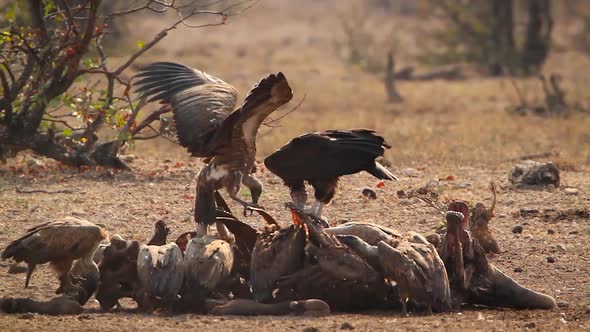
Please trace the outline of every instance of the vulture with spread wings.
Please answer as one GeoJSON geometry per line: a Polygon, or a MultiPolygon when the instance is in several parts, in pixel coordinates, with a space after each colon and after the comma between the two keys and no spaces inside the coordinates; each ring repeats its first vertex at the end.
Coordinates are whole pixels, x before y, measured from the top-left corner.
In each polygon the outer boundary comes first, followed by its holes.
{"type": "Polygon", "coordinates": [[[305,134],[293,139],[283,147],[267,157],[264,161],[265,166],[272,172],[281,178],[286,186],[291,189],[291,197],[298,208],[304,209],[307,199],[305,180],[314,188],[315,200],[310,210],[305,210],[320,219],[323,206],[331,201],[335,194],[339,177],[345,175],[366,171],[378,179],[389,180],[396,180],[395,176],[374,159],[384,155],[385,149],[390,147],[381,136],[377,135],[374,130],[364,129],[352,129],[350,130],[334,130],[305,134]]]}
{"type": "Polygon", "coordinates": [[[215,221],[216,211],[214,193],[217,189],[226,188],[231,198],[237,201],[246,207],[256,206],[262,189],[261,183],[250,175],[255,160],[256,146],[255,140],[259,126],[274,111],[292,99],[292,91],[283,73],[272,74],[262,79],[251,89],[241,106],[236,108],[237,90],[222,80],[196,69],[175,63],[165,62],[157,62],[144,67],[137,76],[139,80],[134,83],[138,87],[137,92],[149,97],[148,101],[158,101],[169,106],[172,111],[179,143],[195,157],[211,158],[208,164],[200,170],[197,180],[195,215],[198,236],[205,235],[209,226],[215,221]],[[252,191],[252,204],[239,198],[238,193],[242,182],[252,191]]]}

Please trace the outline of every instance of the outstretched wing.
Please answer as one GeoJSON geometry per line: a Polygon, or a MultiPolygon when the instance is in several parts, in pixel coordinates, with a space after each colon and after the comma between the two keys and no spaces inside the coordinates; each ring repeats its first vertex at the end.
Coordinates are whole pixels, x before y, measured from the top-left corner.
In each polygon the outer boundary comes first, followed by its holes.
{"type": "Polygon", "coordinates": [[[307,179],[328,179],[359,172],[364,170],[379,178],[392,180],[396,178],[375,162],[376,158],[383,155],[385,148],[389,148],[382,137],[371,130],[365,129],[354,129],[352,130],[331,130],[323,132],[306,134],[295,138],[280,149],[267,157],[264,162],[267,168],[284,180],[307,179]]]}
{"type": "Polygon", "coordinates": [[[193,156],[202,157],[212,156],[213,152],[210,148],[210,141],[216,131],[236,106],[237,90],[227,83],[220,79],[193,68],[180,64],[169,62],[156,62],[142,68],[137,76],[139,80],[133,84],[138,87],[137,92],[149,97],[148,101],[155,101],[159,100],[163,103],[171,105],[179,143],[189,151],[193,156]]]}
{"type": "Polygon", "coordinates": [[[213,148],[218,149],[231,146],[232,140],[242,138],[251,143],[255,140],[257,132],[262,122],[273,112],[283,105],[287,103],[292,99],[293,95],[292,91],[284,75],[280,71],[279,73],[270,75],[264,78],[260,81],[250,90],[243,103],[239,108],[229,115],[216,135],[213,148]]]}

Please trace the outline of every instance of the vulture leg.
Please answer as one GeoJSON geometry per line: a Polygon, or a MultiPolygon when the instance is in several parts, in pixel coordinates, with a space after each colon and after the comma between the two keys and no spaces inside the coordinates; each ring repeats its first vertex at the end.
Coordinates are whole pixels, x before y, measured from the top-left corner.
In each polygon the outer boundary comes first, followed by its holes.
{"type": "Polygon", "coordinates": [[[304,210],[306,202],[307,202],[308,194],[303,180],[293,182],[285,181],[285,183],[290,189],[290,195],[293,202],[295,203],[296,207],[302,211],[304,210]]]}
{"type": "Polygon", "coordinates": [[[196,232],[196,236],[198,237],[202,237],[208,234],[208,225],[204,223],[197,223],[196,232]]]}
{"type": "Polygon", "coordinates": [[[325,180],[316,180],[310,181],[310,183],[314,189],[315,200],[312,206],[311,214],[317,218],[315,219],[321,220],[321,214],[324,206],[331,201],[335,194],[338,183],[338,178],[333,179],[325,180]]]}
{"type": "Polygon", "coordinates": [[[235,201],[243,205],[244,207],[244,215],[247,216],[247,212],[249,211],[248,207],[259,208],[263,208],[255,203],[250,203],[238,197],[239,190],[242,182],[243,174],[240,172],[235,172],[234,174],[233,181],[230,181],[229,185],[226,186],[229,196],[235,201]]]}
{"type": "Polygon", "coordinates": [[[36,266],[36,264],[28,264],[28,267],[26,275],[25,285],[25,289],[28,288],[31,276],[36,266]]]}
{"type": "Polygon", "coordinates": [[[249,188],[251,195],[253,204],[258,204],[259,199],[263,190],[263,188],[262,184],[258,179],[253,176],[249,174],[245,174],[242,179],[242,183],[247,187],[249,188]]]}

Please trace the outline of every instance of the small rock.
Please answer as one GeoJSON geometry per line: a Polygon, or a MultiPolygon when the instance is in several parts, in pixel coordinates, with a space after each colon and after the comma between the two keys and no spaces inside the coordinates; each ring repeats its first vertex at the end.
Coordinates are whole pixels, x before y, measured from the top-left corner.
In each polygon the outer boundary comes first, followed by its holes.
{"type": "Polygon", "coordinates": [[[406,194],[404,190],[398,190],[396,193],[398,197],[398,198],[402,198],[406,197],[406,194]]]}
{"type": "Polygon", "coordinates": [[[536,328],[536,324],[533,322],[528,323],[524,324],[524,328],[531,329],[532,329],[536,328]]]}
{"type": "Polygon", "coordinates": [[[377,198],[377,197],[376,193],[373,190],[366,188],[362,190],[362,195],[366,197],[373,200],[377,198]]]}
{"type": "Polygon", "coordinates": [[[547,234],[551,235],[555,234],[555,231],[552,229],[548,229],[547,232],[547,234]]]}
{"type": "Polygon", "coordinates": [[[570,231],[569,234],[574,235],[576,235],[580,233],[577,231],[570,231]]]}
{"type": "Polygon", "coordinates": [[[513,270],[515,271],[513,272],[520,273],[524,271],[522,267],[517,267],[513,270]]]}
{"type": "Polygon", "coordinates": [[[565,188],[564,191],[566,195],[578,195],[579,192],[578,189],[574,188],[565,188]]]}
{"type": "Polygon", "coordinates": [[[517,225],[512,228],[512,232],[515,234],[522,234],[523,230],[523,227],[521,225],[517,225]]]}
{"type": "Polygon", "coordinates": [[[304,328],[303,328],[302,332],[318,332],[319,330],[318,328],[314,327],[306,327],[304,328]]]}
{"type": "Polygon", "coordinates": [[[408,199],[401,199],[400,201],[399,199],[399,204],[402,205],[406,205],[404,206],[410,205],[412,204],[412,200],[408,199]]]}
{"type": "Polygon", "coordinates": [[[406,176],[410,177],[414,177],[418,176],[418,171],[416,169],[412,168],[405,168],[401,170],[401,173],[406,176]]]}
{"type": "Polygon", "coordinates": [[[455,189],[460,189],[467,188],[472,186],[472,183],[467,181],[460,181],[458,182],[453,184],[452,187],[455,189]]]}
{"type": "Polygon", "coordinates": [[[558,301],[557,303],[557,307],[564,309],[568,308],[569,307],[569,303],[565,301],[558,301]]]}
{"type": "Polygon", "coordinates": [[[88,320],[92,319],[92,316],[88,314],[82,314],[77,317],[78,320],[88,320]]]}
{"type": "Polygon", "coordinates": [[[524,236],[524,239],[528,240],[532,240],[534,237],[532,235],[528,234],[524,236]]]}
{"type": "Polygon", "coordinates": [[[356,328],[353,325],[348,322],[343,322],[340,327],[340,330],[353,330],[356,328]]]}
{"type": "Polygon", "coordinates": [[[127,155],[119,155],[119,159],[123,160],[122,161],[130,163],[137,159],[137,157],[135,155],[131,154],[127,155]]]}
{"type": "Polygon", "coordinates": [[[546,258],[548,263],[555,263],[556,260],[555,257],[550,256],[546,258]]]}
{"type": "Polygon", "coordinates": [[[561,252],[562,253],[566,252],[566,249],[565,245],[561,244],[558,244],[556,247],[557,251],[561,252]]]}
{"type": "Polygon", "coordinates": [[[528,207],[523,207],[525,208],[521,208],[518,213],[515,213],[515,216],[518,217],[528,217],[535,216],[539,213],[539,209],[528,207]]]}

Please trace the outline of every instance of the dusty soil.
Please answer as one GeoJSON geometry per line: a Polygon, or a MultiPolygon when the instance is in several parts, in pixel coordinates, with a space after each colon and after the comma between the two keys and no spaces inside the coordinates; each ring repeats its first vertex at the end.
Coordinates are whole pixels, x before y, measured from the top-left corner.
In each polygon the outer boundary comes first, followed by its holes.
{"type": "MultiPolygon", "coordinates": [[[[433,40],[433,33],[445,25],[436,15],[400,16],[395,13],[370,13],[358,7],[369,1],[339,0],[266,0],[221,27],[193,30],[184,27],[172,31],[161,43],[138,60],[138,65],[156,61],[175,61],[207,71],[236,86],[243,97],[255,81],[271,72],[283,71],[294,90],[294,101],[278,114],[282,114],[306,96],[302,106],[282,121],[279,128],[261,128],[257,143],[260,159],[298,134],[318,130],[360,127],[376,128],[393,147],[385,156],[400,181],[376,189],[377,181],[365,173],[344,178],[337,198],[323,212],[334,223],[344,220],[376,222],[399,230],[431,233],[443,217],[421,202],[397,198],[396,191],[412,189],[453,174],[454,180],[436,184],[442,200],[460,199],[489,206],[492,197],[487,188],[492,179],[499,188],[496,216],[490,224],[503,252],[489,259],[521,284],[556,297],[560,308],[548,311],[519,311],[468,307],[460,312],[407,318],[393,312],[342,313],[315,319],[299,317],[216,317],[192,315],[172,316],[135,314],[131,312],[102,313],[91,299],[84,314],[70,317],[47,317],[35,315],[0,315],[0,330],[183,330],[189,329],[220,330],[320,331],[338,330],[350,324],[356,330],[512,330],[517,329],[568,330],[590,329],[590,221],[587,213],[574,213],[590,209],[590,116],[580,113],[568,118],[555,118],[511,115],[505,110],[519,103],[512,83],[516,83],[530,103],[544,102],[538,79],[484,78],[474,75],[459,81],[399,82],[398,88],[404,99],[403,104],[387,105],[381,72],[373,73],[348,60],[348,42],[342,28],[343,21],[357,21],[368,51],[376,47],[375,58],[382,60],[393,39],[398,67],[409,65],[428,72],[415,60],[433,40]],[[578,195],[568,195],[562,190],[511,190],[507,178],[514,157],[550,151],[561,153],[553,160],[562,170],[562,187],[578,188],[578,195]],[[377,192],[377,200],[367,200],[360,191],[369,187],[377,192]],[[523,234],[512,234],[514,225],[523,225],[523,234]],[[538,212],[519,213],[524,208],[538,212]]],[[[23,154],[0,167],[0,250],[30,227],[48,218],[75,215],[106,225],[110,232],[141,241],[147,240],[157,219],[164,218],[173,230],[171,238],[193,227],[194,178],[202,164],[165,140],[137,143],[132,173],[115,173],[105,170],[80,171],[59,166],[53,161],[42,160],[45,169],[35,170],[28,166],[31,155],[23,154]]],[[[575,24],[556,18],[554,37],[556,45],[543,69],[544,74],[561,73],[569,102],[588,106],[588,69],[590,57],[569,46],[575,24]]],[[[30,289],[24,290],[24,274],[7,274],[8,262],[0,262],[0,296],[19,296],[49,300],[58,284],[47,267],[40,266],[32,277],[30,289]]],[[[127,60],[125,54],[134,51],[137,40],[148,41],[175,17],[150,15],[136,19],[125,18],[129,40],[113,51],[120,55],[109,59],[109,69],[127,60]]],[[[284,225],[291,220],[282,206],[290,197],[277,178],[263,169],[258,174],[266,187],[260,202],[284,225]]],[[[244,219],[254,225],[263,225],[256,216],[244,219]]],[[[133,308],[133,303],[125,302],[126,307],[133,308]]],[[[133,76],[133,69],[123,74],[133,76]]]]}
{"type": "MultiPolygon", "coordinates": [[[[333,224],[343,220],[374,222],[403,231],[416,230],[428,235],[442,218],[431,208],[418,201],[399,199],[395,191],[420,187],[430,181],[439,181],[439,189],[443,200],[460,199],[489,205],[492,200],[487,186],[492,179],[499,185],[497,211],[491,225],[503,253],[491,257],[491,261],[523,285],[554,296],[559,304],[558,310],[538,311],[479,308],[466,308],[459,312],[427,316],[413,315],[407,319],[396,312],[370,312],[350,314],[335,314],[323,318],[285,317],[260,317],[252,318],[187,315],[174,316],[137,314],[127,310],[111,313],[99,312],[96,301],[90,301],[84,314],[66,317],[47,317],[36,315],[0,315],[0,330],[111,330],[145,329],[150,330],[178,330],[190,328],[224,330],[338,330],[347,322],[357,330],[421,330],[442,329],[511,330],[517,328],[576,330],[590,328],[590,226],[587,213],[577,212],[569,209],[587,210],[590,206],[590,177],[587,171],[562,172],[562,185],[580,188],[579,195],[566,195],[563,190],[512,190],[507,180],[509,164],[493,169],[483,169],[466,167],[450,168],[432,165],[416,170],[411,177],[394,165],[391,169],[399,176],[399,180],[377,189],[375,179],[364,173],[343,178],[338,196],[324,212],[333,224]],[[368,187],[376,191],[377,200],[369,200],[361,195],[361,190],[368,187]],[[523,225],[523,234],[512,234],[513,225],[523,225]],[[449,175],[455,176],[453,181],[440,181],[449,175]],[[554,263],[547,262],[548,257],[556,258],[554,263]]],[[[165,219],[172,229],[171,238],[194,227],[192,219],[192,207],[194,195],[194,178],[201,164],[197,160],[170,161],[150,160],[139,157],[132,162],[135,173],[122,173],[105,170],[80,171],[62,167],[50,160],[41,160],[45,168],[35,170],[26,166],[32,156],[22,155],[0,170],[0,247],[22,234],[24,230],[50,217],[76,215],[105,225],[111,233],[118,233],[124,237],[144,241],[151,235],[153,224],[160,218],[165,219]]],[[[42,299],[52,298],[57,282],[48,267],[39,267],[33,276],[30,289],[24,290],[24,274],[0,273],[0,296],[21,296],[42,299]]],[[[258,175],[266,185],[261,202],[282,224],[289,223],[289,214],[281,207],[288,199],[288,192],[275,176],[261,167],[258,175]]],[[[264,224],[257,216],[244,219],[256,227],[264,224]]],[[[8,262],[2,262],[1,270],[8,270],[8,262]]],[[[125,308],[134,308],[133,303],[128,301],[125,308]]]]}

